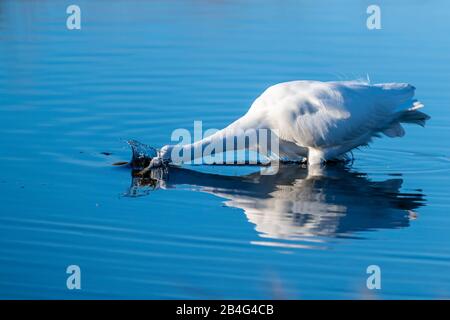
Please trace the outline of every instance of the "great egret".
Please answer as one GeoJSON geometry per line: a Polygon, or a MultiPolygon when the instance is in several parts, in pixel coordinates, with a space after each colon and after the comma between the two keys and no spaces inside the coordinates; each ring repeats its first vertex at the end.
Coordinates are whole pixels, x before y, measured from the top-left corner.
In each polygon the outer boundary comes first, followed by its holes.
{"type": "MultiPolygon", "coordinates": [[[[419,110],[424,105],[413,98],[416,87],[405,83],[390,83],[372,84],[360,81],[337,81],[331,82],[309,81],[291,81],[274,85],[265,90],[253,103],[247,113],[223,129],[212,135],[194,143],[182,146],[165,145],[152,160],[147,169],[171,162],[175,148],[181,148],[182,153],[192,155],[195,148],[203,150],[212,144],[220,143],[225,139],[238,137],[250,129],[268,129],[277,133],[279,144],[278,159],[294,161],[306,158],[309,165],[316,165],[331,160],[343,159],[352,149],[369,144],[374,137],[379,137],[383,134],[389,137],[402,137],[405,133],[401,123],[411,123],[423,126],[430,117],[419,110]]],[[[255,149],[255,145],[242,146],[239,148],[255,149]]],[[[235,151],[239,146],[234,145],[235,151]]]]}

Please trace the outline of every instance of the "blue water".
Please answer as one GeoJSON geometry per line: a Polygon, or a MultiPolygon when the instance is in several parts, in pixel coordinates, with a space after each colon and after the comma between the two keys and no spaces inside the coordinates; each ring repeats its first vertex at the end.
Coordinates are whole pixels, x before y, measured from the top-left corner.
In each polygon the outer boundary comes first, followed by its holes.
{"type": "Polygon", "coordinates": [[[366,8],[372,1],[136,1],[76,1],[82,12],[82,30],[66,29],[66,1],[8,1],[0,1],[0,269],[0,298],[196,298],[383,299],[450,298],[450,216],[449,195],[450,85],[449,1],[377,1],[382,11],[382,30],[366,29],[366,8]],[[255,97],[271,84],[295,79],[344,80],[367,77],[373,82],[410,82],[417,87],[417,95],[432,118],[425,128],[408,125],[404,139],[377,139],[371,148],[354,152],[354,165],[328,167],[323,177],[309,177],[307,170],[298,166],[283,166],[277,176],[260,176],[255,168],[194,167],[174,170],[161,179],[133,179],[129,168],[112,166],[114,162],[131,158],[125,140],[133,138],[156,147],[169,143],[172,130],[182,127],[192,131],[194,120],[202,120],[204,128],[221,128],[244,113],[255,97]],[[81,290],[66,289],[66,267],[77,264],[81,269],[81,290]],[[380,266],[382,289],[369,290],[366,286],[368,265],[380,266]]]}

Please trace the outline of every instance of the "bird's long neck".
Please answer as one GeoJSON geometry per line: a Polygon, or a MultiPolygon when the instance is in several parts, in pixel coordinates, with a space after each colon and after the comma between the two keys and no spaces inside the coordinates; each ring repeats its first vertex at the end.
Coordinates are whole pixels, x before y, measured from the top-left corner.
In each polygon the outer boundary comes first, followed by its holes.
{"type": "MultiPolygon", "coordinates": [[[[262,121],[246,114],[242,117],[223,129],[218,131],[211,135],[193,143],[185,145],[171,145],[166,147],[167,149],[164,154],[165,159],[177,163],[194,161],[194,163],[201,163],[201,159],[206,154],[210,155],[212,150],[214,155],[219,154],[223,157],[225,153],[234,152],[242,150],[254,150],[257,146],[258,142],[250,137],[255,132],[263,127],[262,121]]],[[[229,156],[227,155],[227,160],[229,156]]]]}

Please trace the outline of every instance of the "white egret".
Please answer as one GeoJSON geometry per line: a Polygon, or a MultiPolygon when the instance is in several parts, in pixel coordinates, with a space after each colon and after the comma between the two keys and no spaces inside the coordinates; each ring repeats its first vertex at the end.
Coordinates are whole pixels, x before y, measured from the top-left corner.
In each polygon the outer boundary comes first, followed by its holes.
{"type": "MultiPolygon", "coordinates": [[[[276,130],[279,140],[278,159],[297,161],[301,159],[307,159],[309,165],[316,165],[331,160],[344,159],[352,149],[369,144],[374,137],[379,137],[383,134],[389,137],[402,137],[405,133],[401,123],[411,123],[423,126],[430,117],[419,110],[424,105],[413,98],[416,87],[405,83],[390,83],[372,84],[360,81],[337,81],[331,82],[309,81],[292,81],[274,85],[265,90],[253,103],[246,114],[225,128],[212,135],[194,143],[182,147],[183,152],[190,154],[195,147],[203,150],[209,145],[225,138],[235,137],[250,129],[263,129],[276,130]]],[[[159,152],[158,156],[153,159],[149,167],[158,166],[165,162],[171,162],[174,145],[166,145],[159,152]]],[[[251,145],[247,149],[256,147],[251,145]]]]}

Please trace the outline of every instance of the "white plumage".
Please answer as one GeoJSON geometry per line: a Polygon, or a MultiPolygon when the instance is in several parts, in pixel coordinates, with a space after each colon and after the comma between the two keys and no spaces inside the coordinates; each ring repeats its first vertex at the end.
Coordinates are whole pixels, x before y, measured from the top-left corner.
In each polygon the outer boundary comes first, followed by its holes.
{"type": "MultiPolygon", "coordinates": [[[[216,140],[236,135],[243,130],[252,129],[265,129],[278,130],[280,150],[278,156],[285,160],[299,160],[306,157],[309,164],[316,164],[329,160],[342,159],[352,149],[370,143],[373,137],[377,137],[383,134],[389,137],[400,137],[405,134],[401,123],[415,123],[423,126],[429,116],[417,110],[424,106],[413,98],[415,89],[412,85],[402,83],[393,83],[373,84],[357,81],[328,82],[312,81],[292,81],[274,85],[265,90],[253,103],[246,114],[219,132],[202,140],[183,147],[184,152],[189,152],[196,147],[205,148],[216,140]]],[[[170,161],[174,146],[167,145],[161,149],[160,158],[170,161]]]]}

